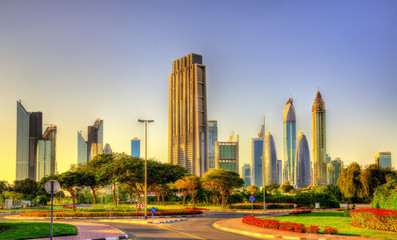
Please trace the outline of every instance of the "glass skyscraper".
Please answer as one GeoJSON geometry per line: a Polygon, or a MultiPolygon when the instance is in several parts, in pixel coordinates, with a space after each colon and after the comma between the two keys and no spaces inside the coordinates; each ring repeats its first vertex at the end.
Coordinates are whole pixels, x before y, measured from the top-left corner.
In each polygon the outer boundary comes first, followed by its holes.
{"type": "Polygon", "coordinates": [[[327,170],[328,184],[337,184],[337,182],[342,171],[343,167],[343,163],[340,158],[335,158],[335,160],[331,160],[327,165],[327,170]]]}
{"type": "Polygon", "coordinates": [[[135,138],[131,140],[131,156],[134,157],[140,158],[140,139],[136,138],[135,138]]]}
{"type": "Polygon", "coordinates": [[[55,174],[56,170],[56,141],[57,127],[55,125],[47,127],[45,131],[42,138],[38,142],[38,155],[37,160],[38,158],[37,180],[40,181],[43,177],[55,174]]]}
{"type": "Polygon", "coordinates": [[[80,130],[78,133],[77,139],[78,141],[78,163],[87,163],[93,158],[98,155],[103,153],[103,121],[102,119],[98,119],[94,122],[94,126],[88,126],[88,139],[89,140],[85,141],[80,130]]]}
{"type": "Polygon", "coordinates": [[[202,176],[209,168],[208,156],[207,115],[206,75],[206,67],[203,63],[203,59],[202,55],[192,53],[173,61],[172,66],[172,71],[169,77],[169,133],[168,162],[172,164],[177,164],[186,168],[189,173],[199,176],[202,176]]]}
{"type": "Polygon", "coordinates": [[[256,187],[261,187],[263,186],[262,165],[263,150],[264,142],[264,138],[252,138],[251,141],[251,158],[252,162],[251,177],[251,182],[252,184],[258,186],[256,187]]]}
{"type": "Polygon", "coordinates": [[[210,120],[212,121],[208,121],[208,152],[209,168],[211,169],[215,168],[215,142],[218,141],[218,134],[217,121],[215,120],[210,120]]]}
{"type": "Polygon", "coordinates": [[[277,162],[277,158],[275,144],[273,137],[270,132],[267,132],[264,138],[264,142],[263,149],[264,152],[263,157],[263,164],[262,162],[263,171],[262,169],[263,175],[263,186],[266,186],[271,184],[275,182],[277,182],[277,174],[276,170],[277,166],[276,167],[277,162]]]}
{"type": "Polygon", "coordinates": [[[80,130],[77,134],[78,150],[78,159],[77,163],[80,164],[88,163],[88,160],[87,155],[88,157],[87,148],[87,143],[84,139],[80,130]]]}
{"type": "Polygon", "coordinates": [[[314,102],[312,106],[312,117],[313,139],[313,185],[327,185],[327,176],[326,153],[326,118],[325,111],[326,113],[325,104],[319,91],[318,91],[315,98],[314,102]]]}
{"type": "Polygon", "coordinates": [[[375,156],[375,164],[379,166],[381,168],[390,168],[392,167],[391,160],[391,152],[377,152],[375,156]]]}
{"type": "Polygon", "coordinates": [[[301,132],[299,132],[297,139],[296,161],[296,176],[295,183],[298,188],[304,188],[311,185],[312,183],[311,168],[310,153],[308,144],[306,136],[301,132]]]}
{"type": "Polygon", "coordinates": [[[284,136],[283,134],[284,148],[284,159],[283,178],[283,182],[288,181],[293,185],[295,184],[295,176],[296,162],[295,158],[296,150],[296,116],[292,98],[289,97],[284,109],[283,120],[284,136]]]}
{"type": "Polygon", "coordinates": [[[17,103],[17,135],[16,158],[16,180],[23,180],[29,178],[36,181],[37,177],[37,152],[38,142],[42,136],[42,112],[27,112],[19,100],[17,103]]]}
{"type": "Polygon", "coordinates": [[[218,169],[230,170],[239,173],[239,146],[238,135],[234,135],[229,137],[228,141],[224,142],[219,142],[218,140],[215,144],[215,168],[218,169]]]}
{"type": "Polygon", "coordinates": [[[251,166],[248,164],[244,164],[242,168],[242,176],[244,180],[244,188],[246,188],[251,185],[251,166]]]}

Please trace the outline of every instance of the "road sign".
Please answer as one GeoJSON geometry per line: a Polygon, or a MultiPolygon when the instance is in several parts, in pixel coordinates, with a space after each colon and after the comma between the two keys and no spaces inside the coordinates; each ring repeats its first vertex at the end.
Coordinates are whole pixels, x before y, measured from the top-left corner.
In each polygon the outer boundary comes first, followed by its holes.
{"type": "Polygon", "coordinates": [[[60,185],[58,181],[54,180],[50,180],[45,183],[45,188],[46,192],[50,194],[53,193],[51,194],[56,194],[60,189],[60,185]],[[51,185],[53,185],[52,192],[51,189],[51,185]]]}
{"type": "Polygon", "coordinates": [[[254,196],[251,196],[250,199],[251,202],[254,202],[255,198],[254,196]]]}
{"type": "Polygon", "coordinates": [[[153,215],[156,211],[156,208],[154,207],[151,208],[151,212],[153,215]]]}
{"type": "Polygon", "coordinates": [[[144,204],[136,204],[136,208],[139,208],[137,207],[142,208],[144,207],[144,204]]]}
{"type": "Polygon", "coordinates": [[[256,191],[250,191],[251,196],[253,196],[255,192],[256,191]]]}

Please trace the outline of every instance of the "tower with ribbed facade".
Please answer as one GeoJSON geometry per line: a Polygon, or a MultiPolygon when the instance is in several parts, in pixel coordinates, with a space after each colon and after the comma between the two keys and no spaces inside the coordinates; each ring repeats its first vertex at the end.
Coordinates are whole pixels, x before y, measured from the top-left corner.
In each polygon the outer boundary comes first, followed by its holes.
{"type": "Polygon", "coordinates": [[[300,131],[299,131],[297,139],[296,162],[295,183],[298,188],[304,188],[310,185],[311,185],[312,181],[311,172],[311,168],[310,155],[309,148],[306,136],[300,131]]]}
{"type": "Polygon", "coordinates": [[[169,76],[169,138],[168,159],[169,163],[176,164],[183,166],[187,169],[189,173],[201,176],[207,171],[209,166],[208,159],[207,113],[206,82],[206,66],[202,64],[202,55],[192,53],[173,61],[172,68],[172,72],[169,76]]]}
{"type": "Polygon", "coordinates": [[[320,91],[318,91],[315,98],[314,102],[312,106],[312,126],[313,134],[312,132],[313,140],[313,185],[327,185],[327,177],[326,154],[326,117],[325,112],[326,114],[325,104],[322,98],[320,91]]]}
{"type": "Polygon", "coordinates": [[[283,182],[288,181],[292,184],[295,184],[295,180],[296,158],[295,156],[296,152],[296,116],[292,98],[289,97],[284,109],[283,120],[283,131],[284,153],[284,157],[283,178],[283,182]]]}
{"type": "Polygon", "coordinates": [[[275,182],[277,182],[277,165],[276,167],[277,162],[277,158],[275,144],[273,137],[270,132],[267,132],[264,138],[263,153],[263,165],[262,163],[263,171],[262,169],[263,177],[263,186],[266,186],[271,184],[275,182]]]}

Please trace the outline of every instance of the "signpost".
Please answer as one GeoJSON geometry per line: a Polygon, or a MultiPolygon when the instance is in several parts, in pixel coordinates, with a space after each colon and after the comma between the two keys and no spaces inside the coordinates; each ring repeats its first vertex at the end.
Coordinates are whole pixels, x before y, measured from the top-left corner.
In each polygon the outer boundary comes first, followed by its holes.
{"type": "Polygon", "coordinates": [[[253,196],[255,192],[256,191],[250,191],[251,196],[253,196]]]}
{"type": "Polygon", "coordinates": [[[135,205],[136,207],[136,217],[137,215],[138,208],[140,208],[144,207],[144,204],[137,204],[135,205]]]}
{"type": "Polygon", "coordinates": [[[251,195],[250,200],[252,203],[252,217],[253,215],[253,202],[255,201],[255,197],[253,195],[252,197],[251,195]]]}
{"type": "Polygon", "coordinates": [[[51,194],[51,218],[50,235],[50,239],[52,240],[53,238],[53,200],[54,194],[56,194],[60,189],[60,185],[58,181],[54,180],[50,180],[45,183],[45,189],[47,193],[51,194]]]}
{"type": "Polygon", "coordinates": [[[152,223],[154,220],[154,213],[156,212],[156,208],[154,207],[151,208],[152,218],[152,223]]]}

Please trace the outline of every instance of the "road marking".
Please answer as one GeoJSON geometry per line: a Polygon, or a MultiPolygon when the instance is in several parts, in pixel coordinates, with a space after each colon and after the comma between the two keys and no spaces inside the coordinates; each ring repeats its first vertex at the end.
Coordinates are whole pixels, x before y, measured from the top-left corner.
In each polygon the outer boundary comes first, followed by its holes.
{"type": "Polygon", "coordinates": [[[165,229],[170,230],[174,232],[175,232],[189,236],[200,239],[205,240],[207,239],[203,238],[197,236],[182,232],[176,230],[163,226],[162,225],[164,224],[160,224],[159,226],[165,229]]]}

